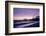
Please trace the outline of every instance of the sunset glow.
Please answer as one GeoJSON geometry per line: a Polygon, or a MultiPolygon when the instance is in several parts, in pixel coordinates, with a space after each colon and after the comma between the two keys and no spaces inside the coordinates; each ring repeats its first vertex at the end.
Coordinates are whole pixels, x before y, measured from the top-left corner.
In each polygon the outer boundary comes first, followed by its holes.
{"type": "Polygon", "coordinates": [[[21,20],[28,19],[32,19],[34,17],[14,17],[14,20],[21,20]]]}
{"type": "Polygon", "coordinates": [[[39,16],[39,9],[35,9],[29,8],[14,8],[13,13],[14,15],[13,19],[16,20],[22,20],[27,19],[31,19],[37,16],[39,16]]]}

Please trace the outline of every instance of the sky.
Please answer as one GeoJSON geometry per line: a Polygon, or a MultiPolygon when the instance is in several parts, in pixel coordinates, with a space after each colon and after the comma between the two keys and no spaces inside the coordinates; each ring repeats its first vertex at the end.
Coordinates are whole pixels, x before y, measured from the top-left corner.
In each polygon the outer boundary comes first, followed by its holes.
{"type": "Polygon", "coordinates": [[[39,16],[39,9],[37,8],[13,8],[13,14],[14,20],[20,20],[27,19],[31,19],[37,16],[39,16]]]}

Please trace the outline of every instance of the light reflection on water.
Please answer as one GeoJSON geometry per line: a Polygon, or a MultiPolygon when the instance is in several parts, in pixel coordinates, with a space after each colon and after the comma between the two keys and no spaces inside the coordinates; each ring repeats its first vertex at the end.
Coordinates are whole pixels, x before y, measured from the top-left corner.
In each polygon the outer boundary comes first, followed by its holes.
{"type": "Polygon", "coordinates": [[[21,21],[19,22],[14,23],[16,26],[16,28],[23,28],[27,26],[34,25],[34,24],[37,25],[38,26],[40,25],[38,24],[38,25],[36,24],[38,23],[40,22],[38,21],[21,21]]]}
{"type": "Polygon", "coordinates": [[[37,21],[21,21],[19,22],[15,22],[15,24],[26,23],[30,23],[39,22],[37,21]]]}

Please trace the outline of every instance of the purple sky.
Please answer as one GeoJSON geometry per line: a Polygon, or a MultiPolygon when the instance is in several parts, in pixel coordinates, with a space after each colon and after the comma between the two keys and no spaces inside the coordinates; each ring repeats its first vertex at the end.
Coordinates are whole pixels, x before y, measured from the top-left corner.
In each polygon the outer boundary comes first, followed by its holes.
{"type": "Polygon", "coordinates": [[[30,18],[30,19],[34,17],[39,16],[39,9],[34,8],[36,9],[32,8],[15,8],[13,9],[14,19],[21,19],[19,18],[23,19],[26,18],[30,18]]]}

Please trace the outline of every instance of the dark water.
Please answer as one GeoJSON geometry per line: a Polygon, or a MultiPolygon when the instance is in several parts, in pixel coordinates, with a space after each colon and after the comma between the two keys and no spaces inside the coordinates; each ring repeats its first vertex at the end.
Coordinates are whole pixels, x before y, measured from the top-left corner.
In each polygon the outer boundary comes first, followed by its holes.
{"type": "Polygon", "coordinates": [[[32,27],[39,27],[39,21],[17,21],[17,23],[15,19],[14,22],[14,28],[21,28],[32,27]]]}
{"type": "Polygon", "coordinates": [[[35,18],[34,18],[30,20],[13,20],[14,22],[13,21],[14,25],[13,24],[14,27],[12,28],[24,28],[35,27],[39,27],[40,25],[39,26],[40,22],[39,21],[39,17],[35,18]]]}

